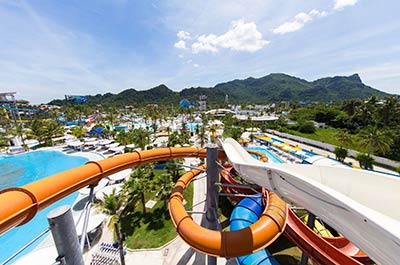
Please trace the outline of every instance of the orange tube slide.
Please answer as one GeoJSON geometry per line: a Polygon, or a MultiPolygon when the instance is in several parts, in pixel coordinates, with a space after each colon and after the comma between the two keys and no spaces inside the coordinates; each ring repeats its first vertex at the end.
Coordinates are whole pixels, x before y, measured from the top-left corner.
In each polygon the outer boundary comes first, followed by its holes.
{"type": "Polygon", "coordinates": [[[169,206],[170,215],[176,228],[177,232],[185,242],[189,244],[192,248],[209,255],[223,257],[234,257],[246,255],[253,253],[267,246],[283,233],[285,227],[288,208],[285,203],[277,196],[271,192],[268,197],[268,205],[258,221],[250,226],[243,229],[231,232],[210,230],[202,227],[193,221],[191,217],[186,211],[183,205],[183,191],[194,177],[201,172],[198,170],[192,170],[181,177],[177,182],[170,197],[169,206]]]}
{"type": "MultiPolygon", "coordinates": [[[[186,147],[184,148],[163,148],[130,153],[98,161],[91,161],[86,164],[48,177],[32,183],[23,186],[19,188],[11,188],[0,191],[0,203],[1,207],[0,214],[0,234],[10,229],[15,226],[21,225],[29,221],[37,212],[64,197],[90,184],[97,184],[101,179],[124,169],[155,161],[186,157],[206,157],[206,150],[194,147],[186,147]]],[[[224,153],[218,154],[222,157],[224,153]]]]}

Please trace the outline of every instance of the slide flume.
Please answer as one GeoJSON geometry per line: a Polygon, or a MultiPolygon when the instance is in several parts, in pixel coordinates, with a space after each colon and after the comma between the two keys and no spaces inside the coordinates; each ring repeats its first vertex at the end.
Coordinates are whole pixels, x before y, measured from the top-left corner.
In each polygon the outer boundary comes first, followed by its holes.
{"type": "MultiPolygon", "coordinates": [[[[287,221],[284,235],[293,242],[312,259],[313,264],[322,264],[320,265],[337,264],[360,265],[361,263],[366,264],[373,264],[371,260],[355,246],[344,237],[340,237],[328,238],[319,236],[298,218],[290,208],[289,208],[287,221]]],[[[231,177],[232,172],[231,168],[226,168],[221,171],[221,182],[231,184],[241,184],[231,177]]],[[[254,194],[254,191],[247,189],[235,189],[224,186],[224,190],[229,193],[241,193],[254,194]]],[[[240,202],[240,197],[230,197],[237,202],[240,202]]]]}
{"type": "Polygon", "coordinates": [[[255,183],[274,192],[286,202],[302,206],[319,216],[361,249],[372,259],[381,264],[398,264],[398,260],[400,248],[400,209],[397,205],[400,200],[400,179],[392,176],[369,171],[337,167],[290,164],[280,164],[262,163],[253,158],[233,139],[227,138],[222,144],[229,161],[245,180],[251,183],[255,183]]]}
{"type": "Polygon", "coordinates": [[[177,182],[172,192],[169,203],[169,209],[171,218],[180,237],[193,248],[203,253],[214,256],[225,257],[236,257],[250,254],[264,248],[274,241],[283,233],[286,224],[287,206],[280,198],[271,192],[269,193],[267,206],[258,221],[245,228],[235,231],[216,231],[205,228],[194,222],[190,215],[186,211],[183,204],[183,192],[194,176],[200,172],[197,170],[192,170],[181,177],[177,182]]]}

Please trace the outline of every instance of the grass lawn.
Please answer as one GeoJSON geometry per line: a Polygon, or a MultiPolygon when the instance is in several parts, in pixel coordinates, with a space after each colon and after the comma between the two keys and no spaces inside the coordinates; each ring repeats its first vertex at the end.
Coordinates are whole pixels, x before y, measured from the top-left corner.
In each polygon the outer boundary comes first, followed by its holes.
{"type": "MultiPolygon", "coordinates": [[[[129,212],[129,211],[121,216],[121,224],[122,230],[126,237],[126,246],[131,249],[156,248],[165,244],[176,237],[177,233],[169,215],[168,209],[164,207],[164,202],[160,199],[152,209],[147,209],[147,213],[146,216],[142,216],[142,207],[140,203],[137,204],[133,212],[129,212]]],[[[185,209],[191,209],[193,200],[193,184],[189,184],[188,188],[184,192],[184,197],[186,201],[185,209]]],[[[146,200],[152,199],[154,200],[158,200],[155,196],[156,192],[146,195],[146,200]]]]}
{"type": "MultiPolygon", "coordinates": [[[[298,131],[294,130],[287,130],[288,133],[306,138],[338,146],[342,145],[341,144],[337,138],[337,134],[338,134],[342,131],[339,129],[337,129],[329,127],[327,128],[321,129],[317,129],[315,133],[312,134],[302,133],[298,131]]],[[[352,140],[353,141],[351,145],[346,145],[343,147],[350,149],[361,151],[365,151],[360,148],[358,144],[359,140],[359,138],[355,135],[350,135],[350,136],[352,140]]]]}

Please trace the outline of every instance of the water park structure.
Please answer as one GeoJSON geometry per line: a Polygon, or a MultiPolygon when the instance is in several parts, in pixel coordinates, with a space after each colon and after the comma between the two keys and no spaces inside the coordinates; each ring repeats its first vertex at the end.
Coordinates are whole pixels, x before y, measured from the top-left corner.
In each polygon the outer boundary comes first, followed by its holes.
{"type": "MultiPolygon", "coordinates": [[[[321,218],[352,242],[361,248],[371,259],[380,264],[397,264],[400,241],[400,233],[399,226],[400,214],[394,204],[399,200],[398,190],[400,186],[400,180],[394,177],[377,173],[349,168],[309,165],[279,164],[258,161],[252,157],[234,139],[227,139],[221,142],[221,147],[215,159],[219,161],[229,161],[241,177],[247,181],[269,190],[266,197],[266,206],[262,212],[258,209],[260,217],[248,226],[238,225],[239,230],[219,231],[202,227],[194,222],[183,206],[183,191],[194,176],[205,170],[205,167],[199,167],[183,175],[177,182],[172,192],[170,203],[170,213],[178,233],[191,247],[210,256],[231,257],[245,256],[263,249],[284,233],[302,248],[316,264],[362,264],[348,255],[350,247],[358,253],[357,248],[346,244],[345,240],[331,250],[321,249],[320,242],[327,241],[320,237],[314,238],[292,218],[287,205],[300,205],[321,218]],[[372,194],[378,195],[383,200],[377,200],[372,194]],[[335,255],[342,252],[345,255],[335,255]]],[[[26,223],[40,210],[73,192],[90,185],[96,185],[101,179],[119,171],[155,161],[186,157],[207,157],[206,149],[192,147],[182,148],[163,148],[125,154],[98,161],[91,161],[84,165],[17,188],[9,188],[0,192],[0,234],[14,227],[26,223]]],[[[244,203],[248,207],[253,207],[256,203],[244,203]]]]}

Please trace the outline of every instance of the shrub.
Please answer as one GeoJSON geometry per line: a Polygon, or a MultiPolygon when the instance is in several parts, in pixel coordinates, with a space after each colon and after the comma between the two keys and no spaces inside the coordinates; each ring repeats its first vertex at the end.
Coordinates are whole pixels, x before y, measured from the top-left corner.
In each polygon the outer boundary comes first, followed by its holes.
{"type": "Polygon", "coordinates": [[[299,125],[299,129],[298,130],[303,133],[306,133],[311,134],[315,132],[316,130],[316,129],[313,123],[309,121],[302,123],[299,125]]]}
{"type": "Polygon", "coordinates": [[[340,147],[336,147],[334,151],[334,153],[336,157],[336,159],[340,161],[340,162],[344,162],[344,160],[347,156],[348,154],[348,150],[344,148],[340,147]]]}
{"type": "Polygon", "coordinates": [[[355,159],[359,161],[359,164],[361,168],[366,169],[373,169],[373,165],[374,159],[366,154],[360,153],[356,155],[355,159]]]}

